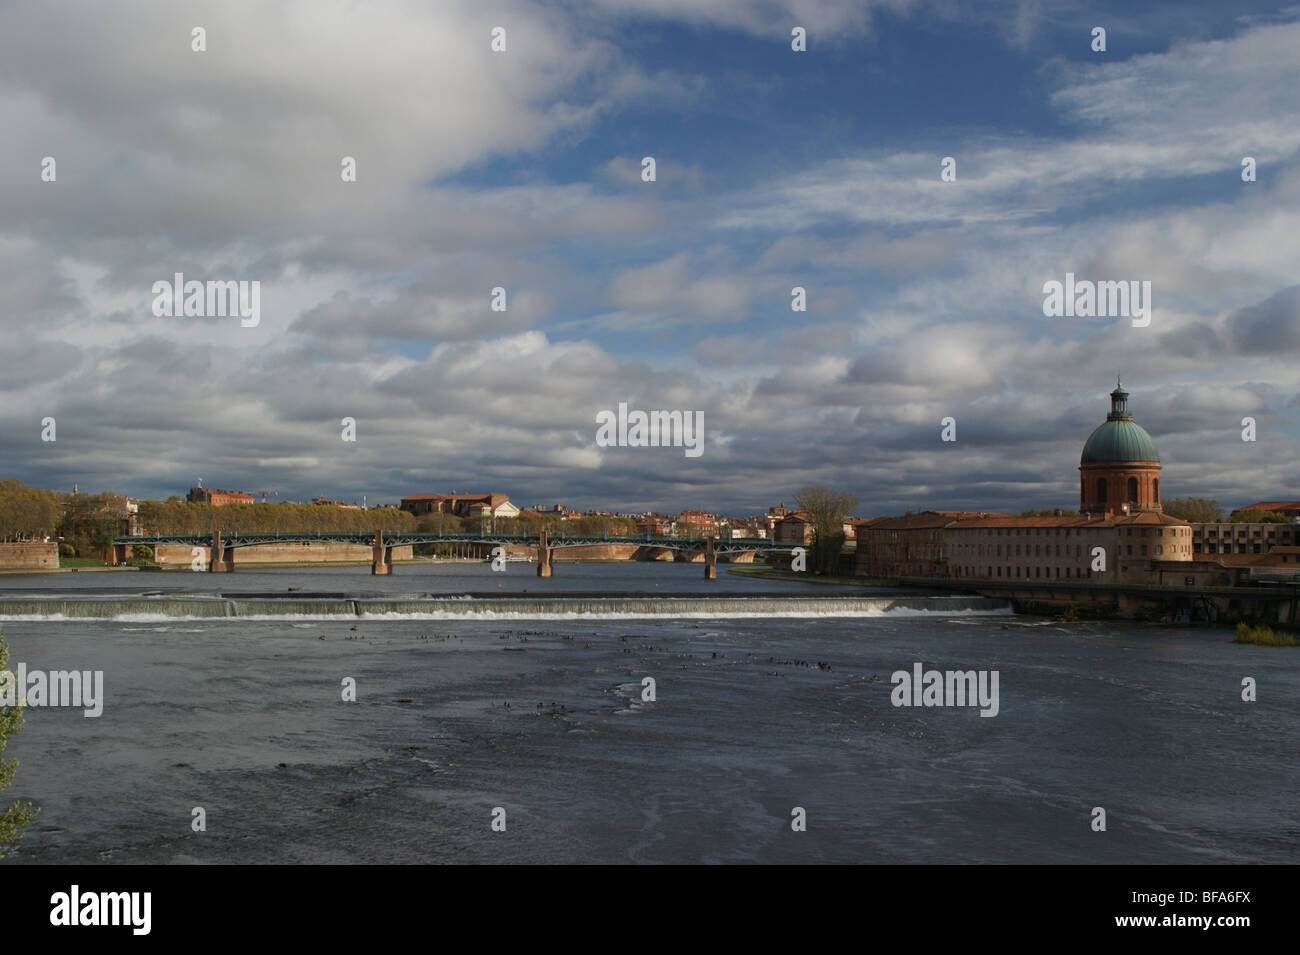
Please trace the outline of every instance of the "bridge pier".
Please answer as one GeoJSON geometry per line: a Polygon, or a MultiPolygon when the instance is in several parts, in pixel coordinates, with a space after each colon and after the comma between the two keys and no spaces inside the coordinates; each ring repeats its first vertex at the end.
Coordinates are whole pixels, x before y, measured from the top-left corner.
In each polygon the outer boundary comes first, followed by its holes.
{"type": "Polygon", "coordinates": [[[220,532],[213,532],[211,538],[208,571],[215,573],[224,573],[230,570],[225,561],[223,544],[220,532]]]}
{"type": "Polygon", "coordinates": [[[707,580],[717,580],[716,554],[714,543],[714,538],[710,537],[706,539],[704,578],[707,580]]]}
{"type": "Polygon", "coordinates": [[[550,578],[552,575],[551,556],[551,550],[547,543],[547,536],[544,529],[539,532],[537,577],[542,578],[550,578]]]}
{"type": "Polygon", "coordinates": [[[382,531],[375,531],[372,546],[372,575],[390,575],[392,571],[392,548],[384,546],[382,531]]]}

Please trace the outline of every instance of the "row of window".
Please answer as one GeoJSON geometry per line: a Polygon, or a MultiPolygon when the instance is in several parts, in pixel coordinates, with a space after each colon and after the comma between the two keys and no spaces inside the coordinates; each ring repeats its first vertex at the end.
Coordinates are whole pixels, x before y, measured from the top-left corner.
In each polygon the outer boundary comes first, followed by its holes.
{"type": "MultiPolygon", "coordinates": [[[[1252,553],[1259,554],[1264,553],[1263,545],[1258,543],[1253,544],[1243,543],[1238,545],[1234,552],[1234,545],[1230,543],[1223,543],[1220,552],[1220,545],[1213,543],[1207,543],[1204,552],[1212,554],[1220,553],[1227,554],[1238,553],[1243,554],[1252,553]]],[[[1200,554],[1202,545],[1196,544],[1196,552],[1200,554]]]]}
{"type": "MultiPolygon", "coordinates": [[[[1069,545],[1065,545],[1064,556],[1062,552],[1062,545],[1058,543],[1053,556],[1052,545],[1048,544],[1046,554],[1042,544],[1024,545],[1023,556],[1071,557],[1069,545]]],[[[977,553],[982,557],[986,552],[986,545],[965,544],[955,547],[957,552],[967,555],[977,553]]],[[[1190,545],[1171,544],[1168,548],[1168,554],[1191,553],[1190,545]]],[[[1006,556],[1022,556],[1022,544],[1015,544],[1014,555],[1011,549],[1012,545],[1007,544],[1006,556]]],[[[1156,544],[1154,548],[1154,555],[1163,556],[1167,553],[1164,544],[1156,544]]],[[[1084,545],[1076,543],[1073,557],[1083,558],[1084,545]]],[[[1148,544],[1140,544],[1140,556],[1148,556],[1148,544]]],[[[996,544],[995,556],[1003,556],[1002,544],[996,544]]],[[[1128,557],[1134,555],[1134,544],[1126,545],[1128,557]]]]}
{"type": "MultiPolygon", "coordinates": [[[[1093,574],[1090,568],[1075,567],[1072,576],[1070,572],[1071,568],[1066,568],[1063,576],[1061,567],[1055,567],[1055,579],[1074,579],[1092,578],[1093,574]]],[[[990,578],[997,577],[1012,578],[1012,566],[1005,566],[1005,576],[1003,566],[989,567],[985,576],[990,578]]],[[[967,566],[954,568],[956,577],[971,577],[978,576],[974,567],[967,566]]],[[[1046,568],[1047,574],[1042,574],[1044,568],[1036,566],[1032,568],[1034,572],[1031,577],[1039,579],[1044,577],[1053,578],[1052,568],[1046,568]]],[[[1021,567],[1015,566],[1014,578],[1022,578],[1021,567]]],[[[1027,565],[1024,569],[1023,578],[1031,578],[1030,569],[1027,565]]]]}
{"type": "MultiPolygon", "coordinates": [[[[1284,541],[1290,541],[1291,537],[1291,531],[1287,530],[1281,532],[1281,536],[1284,541]]],[[[1210,530],[1206,532],[1209,538],[1219,538],[1219,530],[1210,530]]],[[[1248,535],[1246,530],[1237,530],[1236,537],[1240,539],[1246,538],[1248,535]]],[[[1255,539],[1260,539],[1264,536],[1261,531],[1257,530],[1250,535],[1255,539]]],[[[1267,539],[1271,541],[1276,539],[1276,533],[1273,531],[1267,531],[1267,539]]],[[[1233,536],[1231,531],[1223,531],[1223,538],[1230,538],[1233,536]]]]}
{"type": "MultiPolygon", "coordinates": [[[[1059,528],[1024,528],[1024,536],[1043,536],[1044,532],[1049,536],[1069,536],[1072,530],[1077,537],[1087,533],[1102,533],[1104,529],[1084,527],[1072,528],[1059,528]]],[[[1191,527],[1154,527],[1138,527],[1139,536],[1162,536],[1168,531],[1168,536],[1191,536],[1191,527]]],[[[1121,536],[1134,536],[1135,527],[1115,527],[1117,534],[1121,536]]],[[[1006,536],[1021,536],[1021,529],[1006,529],[1006,536]]],[[[1002,536],[1002,529],[993,530],[994,536],[1002,536]]]]}

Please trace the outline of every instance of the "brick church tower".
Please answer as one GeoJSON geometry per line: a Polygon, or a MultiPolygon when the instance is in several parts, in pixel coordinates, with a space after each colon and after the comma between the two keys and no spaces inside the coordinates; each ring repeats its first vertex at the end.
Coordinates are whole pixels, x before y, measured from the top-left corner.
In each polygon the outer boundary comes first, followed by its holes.
{"type": "Polygon", "coordinates": [[[1127,409],[1128,394],[1117,379],[1117,387],[1111,394],[1111,410],[1105,422],[1094,430],[1084,446],[1079,467],[1081,478],[1081,510],[1085,513],[1114,515],[1149,510],[1160,511],[1160,463],[1155,443],[1146,430],[1136,423],[1127,409]]]}

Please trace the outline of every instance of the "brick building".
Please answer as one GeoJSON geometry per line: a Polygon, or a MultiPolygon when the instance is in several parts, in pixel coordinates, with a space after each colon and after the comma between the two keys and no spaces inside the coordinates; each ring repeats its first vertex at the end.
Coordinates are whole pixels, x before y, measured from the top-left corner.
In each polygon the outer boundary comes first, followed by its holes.
{"type": "Polygon", "coordinates": [[[954,578],[1003,580],[1092,579],[1095,548],[1101,547],[1106,555],[1105,575],[1107,582],[1138,582],[1152,561],[1193,561],[1191,526],[1187,522],[1156,511],[1145,511],[1133,514],[1088,517],[1081,515],[1026,517],[1004,516],[955,521],[943,529],[947,547],[948,575],[954,578]]]}
{"type": "Polygon", "coordinates": [[[1149,510],[1160,511],[1160,463],[1155,443],[1147,431],[1137,423],[1127,408],[1128,393],[1117,380],[1117,386],[1111,393],[1111,410],[1106,420],[1092,432],[1084,446],[1080,466],[1081,513],[1109,515],[1149,510]]]}
{"type": "Polygon", "coordinates": [[[781,542],[794,542],[808,544],[813,540],[815,529],[811,516],[805,511],[796,510],[787,512],[775,521],[773,532],[773,540],[781,542]]]}
{"type": "Polygon", "coordinates": [[[417,516],[434,513],[446,513],[461,517],[517,517],[521,510],[509,501],[508,495],[502,494],[415,494],[401,499],[401,508],[417,516]]]}
{"type": "Polygon", "coordinates": [[[1274,548],[1300,544],[1300,525],[1271,523],[1219,523],[1192,524],[1194,554],[1224,555],[1269,554],[1274,548]]]}
{"type": "Polygon", "coordinates": [[[980,512],[936,511],[928,510],[916,514],[878,518],[861,522],[853,528],[856,541],[855,573],[860,576],[881,577],[925,577],[946,575],[948,566],[946,528],[955,522],[990,516],[980,512]]]}
{"type": "MultiPolygon", "coordinates": [[[[1182,583],[1197,576],[1192,567],[1196,554],[1192,524],[1163,513],[1160,502],[1160,462],[1154,441],[1127,410],[1128,393],[1117,382],[1107,420],[1089,435],[1079,462],[1081,513],[1034,517],[964,512],[934,511],[876,520],[857,526],[856,573],[867,577],[933,577],[1001,581],[1087,580],[1094,577],[1095,547],[1104,550],[1106,583],[1155,583],[1173,575],[1182,583]]],[[[1207,567],[1205,572],[1220,576],[1219,571],[1207,567]]]]}
{"type": "Polygon", "coordinates": [[[676,525],[683,530],[685,536],[693,538],[719,537],[719,528],[717,516],[708,512],[696,510],[687,510],[679,513],[676,519],[676,525]]]}
{"type": "Polygon", "coordinates": [[[190,488],[186,500],[190,503],[206,503],[215,507],[237,503],[255,503],[255,498],[251,495],[241,492],[233,492],[210,488],[199,488],[190,488]]]}

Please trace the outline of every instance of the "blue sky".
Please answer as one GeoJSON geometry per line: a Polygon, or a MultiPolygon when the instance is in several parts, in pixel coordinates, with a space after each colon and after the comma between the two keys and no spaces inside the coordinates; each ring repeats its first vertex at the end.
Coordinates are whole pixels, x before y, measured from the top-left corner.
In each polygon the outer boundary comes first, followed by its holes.
{"type": "Polygon", "coordinates": [[[1256,4],[987,4],[789,0],[600,0],[361,4],[301,0],[267,11],[255,3],[6,3],[0,47],[0,203],[0,279],[6,291],[0,417],[5,475],[43,486],[166,497],[194,484],[377,501],[447,489],[506,492],[516,501],[635,511],[703,506],[733,514],[760,511],[812,483],[856,493],[864,516],[928,507],[1011,510],[1077,504],[1077,456],[1122,369],[1134,412],[1161,447],[1167,496],[1215,496],[1228,506],[1300,496],[1299,342],[1300,9],[1256,4]],[[1042,285],[1069,272],[1082,278],[1152,282],[1153,322],[1044,317],[1042,285]],[[154,317],[150,286],[180,270],[188,278],[261,282],[262,320],[154,317]],[[596,446],[595,414],[618,406],[703,412],[706,452],[596,446]],[[357,158],[358,182],[340,180],[341,157],[357,158]],[[507,28],[507,51],[489,50],[491,27],[507,28]],[[789,49],[794,25],[808,30],[808,52],[789,49]],[[957,181],[940,182],[942,156],[957,159],[957,181]],[[790,311],[794,285],[807,289],[808,312],[790,311]],[[342,417],[357,419],[357,442],[340,441],[342,417]],[[941,442],[941,418],[957,419],[957,442],[941,442]],[[640,159],[657,160],[657,182],[640,181],[640,159]],[[507,288],[506,312],[487,307],[494,286],[507,288]],[[1241,441],[1242,417],[1257,419],[1258,441],[1241,441]],[[57,442],[40,440],[44,417],[58,420],[57,442]],[[45,156],[57,158],[57,181],[40,181],[45,156]],[[1090,49],[1093,26],[1107,29],[1105,53],[1090,49]],[[1257,181],[1242,182],[1242,157],[1256,158],[1257,181]],[[193,27],[206,29],[206,51],[191,49],[193,27]]]}

